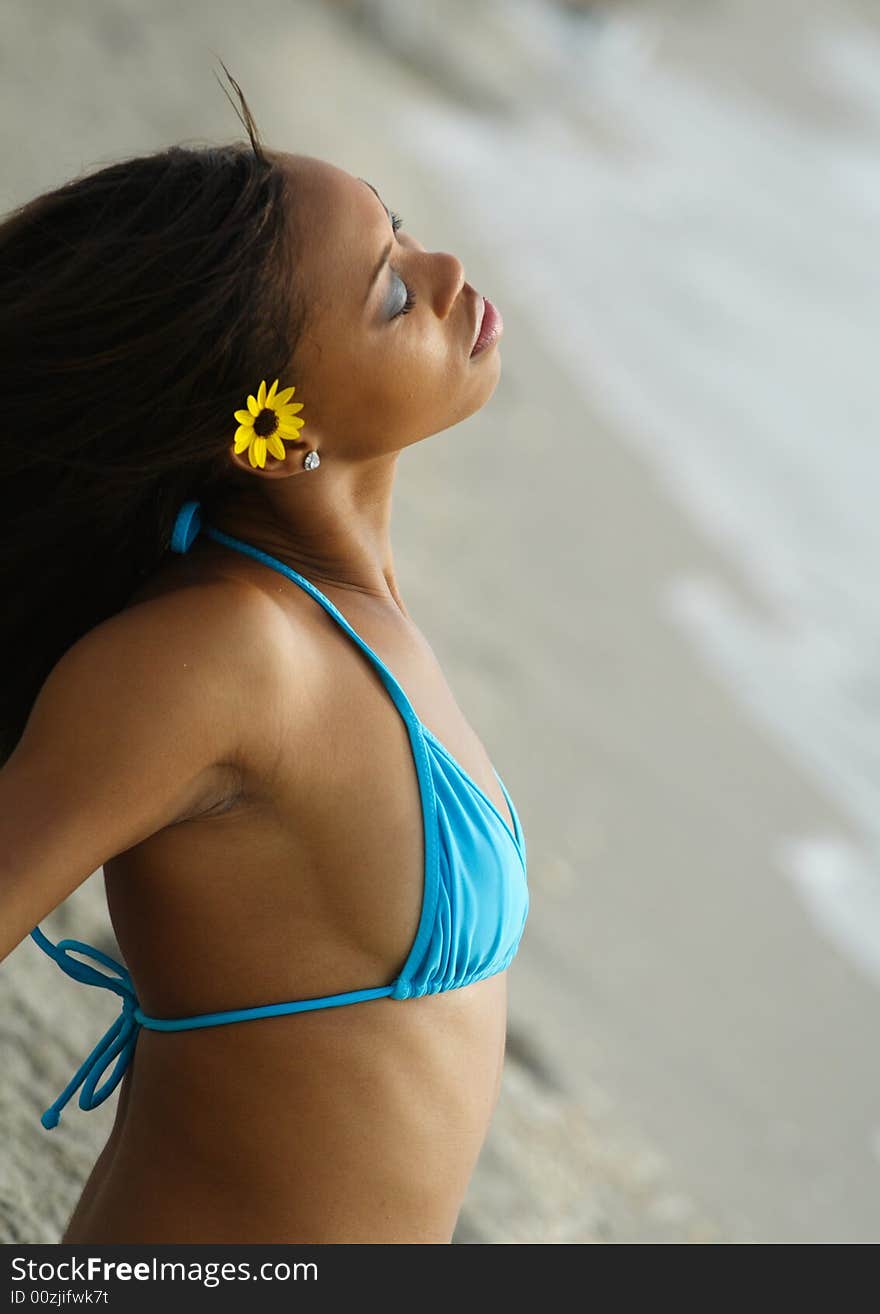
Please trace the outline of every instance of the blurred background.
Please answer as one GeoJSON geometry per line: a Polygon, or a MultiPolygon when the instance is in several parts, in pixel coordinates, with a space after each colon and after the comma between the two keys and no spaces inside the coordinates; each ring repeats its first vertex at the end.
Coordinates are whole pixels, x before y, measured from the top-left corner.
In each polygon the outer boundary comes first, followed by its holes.
{"type": "MultiPolygon", "coordinates": [[[[176,141],[237,139],[241,129],[212,74],[220,55],[243,86],[268,145],[322,157],[374,183],[425,247],[457,252],[469,278],[505,315],[502,380],[484,411],[404,453],[396,487],[393,543],[403,593],[518,806],[527,839],[533,911],[511,978],[510,1034],[502,1098],[456,1233],[460,1243],[835,1243],[880,1241],[880,807],[880,607],[874,581],[879,537],[877,415],[880,15],[870,0],[634,0],[605,4],[555,0],[173,0],[6,0],[0,15],[1,209],[86,169],[176,141]]],[[[56,1241],[111,1124],[116,1096],[90,1115],[72,1105],[59,1128],[46,1134],[37,1119],[117,1013],[111,996],[71,983],[28,939],[0,971],[0,1241],[56,1241]]],[[[98,872],[43,927],[114,950],[98,872]]]]}

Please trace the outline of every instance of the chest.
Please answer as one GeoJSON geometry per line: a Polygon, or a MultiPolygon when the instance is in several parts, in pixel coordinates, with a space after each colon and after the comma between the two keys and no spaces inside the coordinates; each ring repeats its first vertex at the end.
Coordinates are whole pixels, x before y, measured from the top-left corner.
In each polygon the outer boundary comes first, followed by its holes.
{"type": "Polygon", "coordinates": [[[260,685],[244,690],[242,740],[247,750],[237,791],[203,798],[204,808],[105,865],[107,893],[120,944],[148,994],[149,1012],[171,1016],[215,1008],[218,975],[246,982],[255,972],[254,998],[310,997],[393,980],[410,959],[421,984],[445,989],[475,967],[463,948],[479,950],[477,967],[494,968],[518,934],[525,901],[509,897],[525,878],[511,836],[515,824],[492,764],[461,710],[427,642],[411,624],[390,629],[360,616],[359,629],[391,675],[384,681],[380,669],[323,614],[295,609],[272,641],[282,643],[260,685]],[[196,972],[189,949],[194,936],[210,950],[196,972]],[[166,972],[168,962],[190,963],[182,976],[166,972]],[[446,747],[429,746],[429,734],[446,747]]]}
{"type": "MultiPolygon", "coordinates": [[[[309,634],[310,659],[305,669],[289,672],[289,679],[309,679],[311,694],[305,719],[300,705],[298,732],[294,739],[275,738],[272,786],[279,800],[279,811],[293,814],[306,797],[310,816],[302,824],[334,825],[333,815],[343,818],[342,824],[365,836],[385,826],[392,835],[397,827],[411,830],[412,818],[429,805],[426,777],[436,774],[437,764],[462,794],[479,794],[511,833],[517,825],[489,755],[461,709],[429,643],[411,621],[387,623],[365,614],[358,616],[357,635],[369,649],[369,657],[325,613],[299,619],[297,635],[309,634]]],[[[259,742],[273,743],[273,728],[266,725],[259,742]]]]}
{"type": "MultiPolygon", "coordinates": [[[[278,650],[271,687],[254,688],[239,712],[247,724],[242,738],[251,746],[246,782],[237,772],[219,769],[206,781],[199,797],[181,820],[226,814],[261,792],[261,784],[282,794],[308,787],[310,795],[353,791],[353,797],[367,797],[378,770],[389,777],[389,762],[404,746],[402,773],[416,782],[415,765],[403,714],[389,685],[395,684],[424,728],[486,796],[512,828],[512,818],[487,751],[462,710],[428,640],[409,616],[383,615],[342,592],[330,599],[355,633],[350,634],[296,585],[276,577],[277,602],[289,627],[289,652],[283,627],[275,642],[278,650]],[[392,679],[384,682],[376,663],[384,663],[392,679]],[[308,686],[305,718],[301,689],[308,686]]],[[[176,562],[170,571],[145,583],[128,605],[133,605],[176,585],[175,569],[191,563],[176,562]]],[[[247,578],[251,563],[236,561],[222,565],[235,578],[247,578]]],[[[216,563],[211,562],[205,578],[216,576],[216,563]]]]}

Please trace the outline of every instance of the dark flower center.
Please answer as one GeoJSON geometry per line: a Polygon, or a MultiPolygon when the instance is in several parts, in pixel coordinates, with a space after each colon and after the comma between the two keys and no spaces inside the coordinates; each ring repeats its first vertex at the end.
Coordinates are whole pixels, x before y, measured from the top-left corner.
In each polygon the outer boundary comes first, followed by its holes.
{"type": "Polygon", "coordinates": [[[274,433],[278,426],[278,418],[276,412],[269,408],[264,408],[257,416],[254,421],[253,427],[256,434],[261,437],[267,437],[274,433]]]}

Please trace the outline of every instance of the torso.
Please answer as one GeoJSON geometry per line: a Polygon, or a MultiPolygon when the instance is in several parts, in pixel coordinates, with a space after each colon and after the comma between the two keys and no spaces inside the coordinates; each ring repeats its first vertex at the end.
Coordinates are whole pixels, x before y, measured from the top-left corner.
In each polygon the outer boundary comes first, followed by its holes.
{"type": "MultiPolygon", "coordinates": [[[[407,728],[369,659],[314,599],[287,577],[229,549],[201,538],[187,556],[170,562],[127,605],[200,581],[229,580],[227,606],[235,606],[243,584],[270,594],[289,622],[291,661],[261,687],[238,692],[253,748],[243,770],[218,769],[189,815],[104,865],[108,904],[117,939],[147,1015],[172,1017],[305,998],[390,983],[401,969],[413,940],[421,909],[424,851],[421,799],[407,728]],[[290,727],[291,681],[306,681],[310,698],[297,701],[297,725],[290,727]]],[[[63,1237],[64,1242],[448,1242],[498,1095],[505,1041],[506,978],[500,974],[458,990],[401,1001],[384,998],[336,1008],[171,1033],[140,1029],[133,1063],[122,1084],[113,1132],[63,1237]]],[[[485,750],[463,716],[424,637],[405,614],[364,594],[315,582],[395,675],[418,714],[507,818],[509,811],[485,750]]]]}

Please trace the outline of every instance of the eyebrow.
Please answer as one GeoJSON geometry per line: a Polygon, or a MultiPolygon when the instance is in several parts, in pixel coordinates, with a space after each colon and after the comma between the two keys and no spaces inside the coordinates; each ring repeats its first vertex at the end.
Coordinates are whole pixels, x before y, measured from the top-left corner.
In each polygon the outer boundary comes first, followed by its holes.
{"type": "MultiPolygon", "coordinates": [[[[364,301],[368,299],[371,291],[382,270],[386,264],[393,248],[393,239],[385,249],[379,263],[373,273],[369,281],[364,301]]],[[[386,212],[391,223],[391,215],[387,207],[375,187],[364,178],[357,179],[362,182],[371,189],[380,201],[386,212]]]]}

